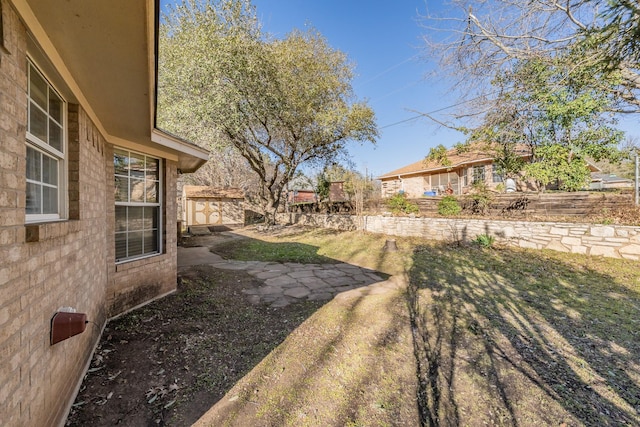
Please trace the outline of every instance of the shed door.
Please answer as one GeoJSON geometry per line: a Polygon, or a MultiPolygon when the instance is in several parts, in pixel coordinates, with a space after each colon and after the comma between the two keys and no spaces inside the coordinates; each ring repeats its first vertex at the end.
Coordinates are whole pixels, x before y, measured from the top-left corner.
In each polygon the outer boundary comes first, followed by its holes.
{"type": "Polygon", "coordinates": [[[192,200],[192,225],[205,225],[220,224],[222,219],[220,202],[213,199],[201,199],[197,200],[192,200]]]}

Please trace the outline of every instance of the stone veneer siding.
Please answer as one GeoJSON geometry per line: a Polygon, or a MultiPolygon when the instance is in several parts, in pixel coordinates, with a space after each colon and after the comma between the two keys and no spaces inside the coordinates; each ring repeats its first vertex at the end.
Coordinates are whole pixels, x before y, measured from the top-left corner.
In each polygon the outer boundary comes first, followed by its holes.
{"type": "Polygon", "coordinates": [[[25,224],[26,188],[26,152],[25,137],[27,117],[27,32],[13,8],[4,0],[2,5],[5,46],[10,54],[0,51],[0,426],[54,426],[63,424],[104,326],[108,318],[175,289],[176,285],[176,206],[173,202],[175,191],[166,191],[175,186],[176,164],[164,160],[164,211],[164,254],[115,266],[114,229],[113,147],[108,144],[80,106],[68,103],[68,168],[69,220],[38,224],[25,224]],[[50,346],[50,318],[62,307],[73,307],[86,314],[91,322],[83,333],[50,346]]]}
{"type": "Polygon", "coordinates": [[[557,251],[635,260],[640,260],[640,227],[568,223],[476,220],[437,218],[422,218],[371,216],[360,217],[343,215],[314,215],[292,214],[280,216],[280,219],[288,222],[319,227],[347,230],[361,230],[393,236],[414,236],[443,241],[471,241],[481,234],[487,234],[495,237],[496,241],[511,246],[536,249],[549,249],[557,251]]]}

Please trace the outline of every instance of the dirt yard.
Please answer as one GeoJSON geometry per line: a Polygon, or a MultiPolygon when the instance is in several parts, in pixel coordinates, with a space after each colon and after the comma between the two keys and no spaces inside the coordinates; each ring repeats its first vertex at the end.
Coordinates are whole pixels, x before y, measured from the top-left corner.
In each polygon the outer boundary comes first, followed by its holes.
{"type": "Polygon", "coordinates": [[[276,309],[263,305],[251,305],[243,293],[243,289],[257,286],[256,279],[244,272],[221,271],[205,266],[191,268],[180,276],[178,289],[176,293],[114,320],[108,324],[68,420],[67,426],[136,426],[163,425],[184,426],[194,422],[302,322],[320,307],[321,303],[307,302],[276,309]]]}

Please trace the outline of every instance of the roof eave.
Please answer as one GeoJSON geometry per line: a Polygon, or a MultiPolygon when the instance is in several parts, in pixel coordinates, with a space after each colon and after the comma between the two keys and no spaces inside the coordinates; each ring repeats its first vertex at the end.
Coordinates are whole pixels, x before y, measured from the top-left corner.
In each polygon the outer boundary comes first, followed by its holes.
{"type": "Polygon", "coordinates": [[[42,59],[38,63],[41,67],[55,71],[59,76],[58,86],[67,100],[80,104],[91,120],[108,142],[115,145],[130,143],[137,147],[145,147],[155,152],[162,151],[167,158],[178,162],[178,168],[185,172],[194,171],[204,163],[208,157],[207,152],[180,138],[169,135],[156,127],[155,121],[157,102],[157,64],[159,0],[120,0],[115,2],[89,2],[82,0],[68,0],[60,3],[47,0],[10,0],[26,25],[42,59]]]}

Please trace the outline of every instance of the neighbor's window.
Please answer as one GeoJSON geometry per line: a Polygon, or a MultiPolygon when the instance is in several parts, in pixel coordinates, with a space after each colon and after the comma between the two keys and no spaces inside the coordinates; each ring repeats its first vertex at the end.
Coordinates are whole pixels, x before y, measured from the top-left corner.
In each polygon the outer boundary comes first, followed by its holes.
{"type": "Polygon", "coordinates": [[[26,218],[27,222],[54,220],[62,218],[64,214],[65,199],[64,195],[65,183],[65,141],[66,137],[65,120],[66,105],[62,98],[30,61],[28,67],[28,116],[26,138],[27,145],[26,156],[26,218]]]}
{"type": "Polygon", "coordinates": [[[485,180],[485,166],[483,165],[481,166],[474,166],[473,169],[473,182],[484,182],[485,180]]]}
{"type": "Polygon", "coordinates": [[[493,183],[502,183],[503,181],[503,177],[500,173],[499,169],[494,166],[492,169],[492,179],[493,183]]]}
{"type": "Polygon", "coordinates": [[[160,244],[161,205],[160,192],[160,171],[161,163],[159,159],[142,154],[122,149],[114,149],[115,198],[115,251],[116,263],[160,253],[161,249],[160,244]]]}

